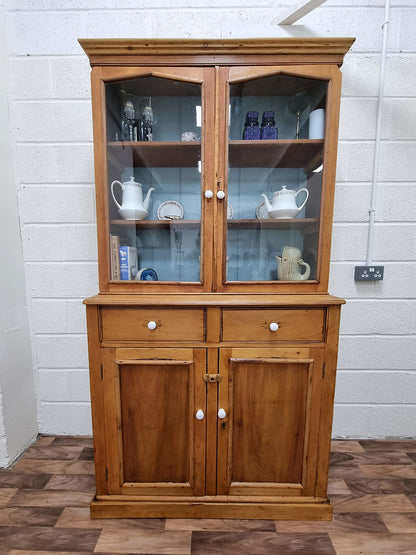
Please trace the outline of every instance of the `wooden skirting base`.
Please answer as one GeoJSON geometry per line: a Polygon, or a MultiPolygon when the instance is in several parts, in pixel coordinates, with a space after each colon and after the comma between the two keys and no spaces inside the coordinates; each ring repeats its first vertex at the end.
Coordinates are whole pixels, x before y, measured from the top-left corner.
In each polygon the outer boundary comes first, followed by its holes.
{"type": "Polygon", "coordinates": [[[210,518],[292,520],[306,520],[331,521],[333,509],[328,500],[324,502],[268,503],[243,503],[233,502],[221,503],[197,501],[172,502],[142,501],[123,501],[101,500],[94,499],[91,504],[90,509],[91,518],[210,518]]]}

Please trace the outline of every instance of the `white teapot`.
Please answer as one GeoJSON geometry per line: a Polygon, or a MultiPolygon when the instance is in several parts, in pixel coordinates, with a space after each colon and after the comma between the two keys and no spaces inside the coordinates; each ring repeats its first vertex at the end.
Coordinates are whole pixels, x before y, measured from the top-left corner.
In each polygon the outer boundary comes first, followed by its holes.
{"type": "Polygon", "coordinates": [[[293,218],[297,216],[307,202],[309,196],[309,192],[305,187],[297,191],[288,189],[283,185],[281,190],[273,193],[273,199],[271,204],[265,194],[262,194],[269,217],[273,219],[293,218]],[[297,206],[296,200],[297,196],[304,190],[306,193],[306,198],[300,207],[297,206]]]}
{"type": "Polygon", "coordinates": [[[129,181],[122,183],[116,180],[111,183],[111,192],[114,200],[119,210],[120,215],[123,219],[130,220],[141,220],[146,218],[151,192],[156,189],[152,188],[149,189],[144,200],[143,201],[142,186],[140,183],[135,182],[134,177],[131,177],[129,181]],[[118,184],[122,190],[122,205],[119,204],[114,194],[114,185],[118,184]]]}
{"type": "Polygon", "coordinates": [[[302,260],[300,250],[295,247],[285,246],[283,250],[282,257],[276,256],[277,264],[277,272],[278,280],[289,281],[301,281],[306,280],[309,278],[311,271],[310,265],[302,260]],[[301,274],[300,267],[305,266],[305,272],[301,274]]]}

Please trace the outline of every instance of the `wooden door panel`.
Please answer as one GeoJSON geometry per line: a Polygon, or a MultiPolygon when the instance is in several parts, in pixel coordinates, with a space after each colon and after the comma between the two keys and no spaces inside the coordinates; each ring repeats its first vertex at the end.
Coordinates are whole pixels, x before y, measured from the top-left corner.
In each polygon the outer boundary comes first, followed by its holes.
{"type": "Polygon", "coordinates": [[[258,349],[242,349],[220,349],[220,369],[223,379],[219,387],[219,405],[227,412],[227,418],[218,426],[218,493],[232,495],[309,495],[313,492],[316,461],[316,434],[319,424],[319,380],[323,370],[320,349],[305,349],[300,359],[299,351],[287,349],[280,350],[265,349],[263,353],[258,349]]]}
{"type": "Polygon", "coordinates": [[[205,484],[205,420],[200,421],[195,418],[196,411],[202,409],[205,413],[206,393],[203,378],[206,357],[205,349],[104,349],[104,379],[107,392],[107,427],[109,492],[136,495],[203,495],[205,484]]]}
{"type": "Polygon", "coordinates": [[[277,362],[260,360],[237,360],[230,360],[233,385],[232,410],[233,414],[232,457],[231,473],[234,482],[300,483],[302,476],[308,385],[308,375],[310,371],[311,361],[294,362],[284,359],[277,362]]]}
{"type": "Polygon", "coordinates": [[[120,391],[124,478],[125,482],[169,482],[180,483],[191,482],[189,461],[191,457],[190,436],[191,438],[190,401],[193,391],[192,362],[180,361],[174,365],[161,362],[154,364],[144,362],[120,364],[120,391]]]}

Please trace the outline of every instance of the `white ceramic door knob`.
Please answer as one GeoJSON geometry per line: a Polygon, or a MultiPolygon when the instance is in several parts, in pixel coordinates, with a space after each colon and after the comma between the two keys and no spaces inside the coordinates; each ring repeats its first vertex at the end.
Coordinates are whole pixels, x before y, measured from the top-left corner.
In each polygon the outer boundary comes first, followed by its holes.
{"type": "Polygon", "coordinates": [[[274,322],[273,322],[271,323],[270,323],[269,327],[272,332],[276,332],[279,328],[279,327],[278,323],[274,322]]]}
{"type": "Polygon", "coordinates": [[[213,198],[213,192],[212,190],[208,190],[206,191],[205,192],[205,198],[209,199],[213,198]]]}
{"type": "Polygon", "coordinates": [[[153,330],[156,329],[157,325],[155,321],[149,321],[147,325],[147,326],[149,330],[153,330]]]}
{"type": "Polygon", "coordinates": [[[224,419],[226,416],[226,411],[222,408],[221,407],[218,411],[218,416],[220,419],[224,419]]]}
{"type": "Polygon", "coordinates": [[[218,191],[216,195],[219,200],[221,200],[225,198],[225,192],[221,190],[219,191],[218,191]]]}
{"type": "Polygon", "coordinates": [[[196,412],[196,419],[199,420],[203,420],[204,418],[204,411],[200,409],[196,412]]]}

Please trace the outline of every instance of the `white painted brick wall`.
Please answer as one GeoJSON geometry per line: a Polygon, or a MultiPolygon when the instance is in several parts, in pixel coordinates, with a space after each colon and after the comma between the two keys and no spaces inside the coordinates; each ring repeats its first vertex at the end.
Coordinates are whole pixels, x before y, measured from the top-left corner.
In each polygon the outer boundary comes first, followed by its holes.
{"type": "Polygon", "coordinates": [[[87,404],[90,400],[89,389],[89,374],[88,369],[77,371],[73,369],[65,371],[60,370],[54,371],[39,369],[39,394],[45,402],[50,403],[58,402],[69,403],[76,399],[87,404]]]}
{"type": "Polygon", "coordinates": [[[95,224],[47,224],[29,224],[24,227],[22,234],[22,239],[25,253],[27,258],[33,261],[43,262],[44,261],[94,261],[96,255],[95,224]],[[45,234],[49,234],[53,237],[53,241],[49,241],[46,248],[44,242],[45,234]]]}
{"type": "Polygon", "coordinates": [[[280,29],[275,25],[294,3],[290,0],[154,0],[51,0],[5,0],[7,41],[10,64],[11,112],[21,230],[38,386],[41,433],[91,433],[88,382],[85,314],[82,299],[97,292],[97,274],[89,68],[88,61],[76,39],[80,37],[224,37],[287,36],[290,32],[307,36],[354,36],[358,38],[343,65],[343,94],[341,112],[330,291],[348,300],[342,314],[334,436],[352,437],[416,436],[416,324],[415,320],[416,230],[416,53],[415,41],[416,11],[414,0],[392,0],[391,5],[386,72],[384,110],[373,260],[385,266],[384,282],[359,284],[353,281],[354,265],[365,263],[380,62],[384,0],[331,0],[301,20],[291,31],[280,29]]]}
{"type": "Polygon", "coordinates": [[[77,101],[73,100],[61,102],[51,101],[47,102],[40,100],[34,102],[26,101],[16,102],[14,112],[14,127],[15,137],[18,142],[41,142],[54,143],[62,141],[72,142],[89,141],[92,133],[91,120],[91,108],[89,102],[83,100],[77,101]]]}
{"type": "Polygon", "coordinates": [[[95,224],[95,201],[94,188],[93,184],[80,185],[60,184],[47,185],[45,184],[23,184],[19,191],[19,195],[20,215],[23,221],[28,225],[47,222],[52,224],[64,222],[66,223],[95,224]]]}
{"type": "Polygon", "coordinates": [[[76,299],[58,299],[38,298],[33,300],[32,305],[32,319],[33,325],[39,334],[86,334],[85,306],[76,299]]]}
{"type": "Polygon", "coordinates": [[[412,404],[416,396],[416,376],[415,372],[375,370],[371,372],[367,370],[356,370],[352,371],[340,371],[337,377],[338,385],[336,400],[337,403],[383,404],[412,404]]]}

